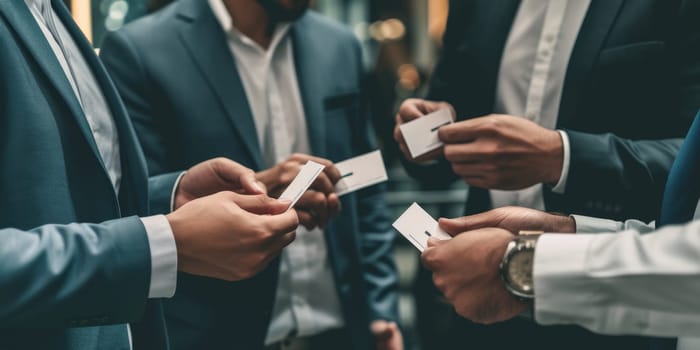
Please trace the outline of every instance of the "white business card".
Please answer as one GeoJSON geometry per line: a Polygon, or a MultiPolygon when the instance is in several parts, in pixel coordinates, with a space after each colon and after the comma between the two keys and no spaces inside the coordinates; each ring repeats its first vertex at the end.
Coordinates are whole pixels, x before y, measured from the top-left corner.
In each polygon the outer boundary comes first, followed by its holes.
{"type": "Polygon", "coordinates": [[[407,123],[400,125],[400,129],[412,157],[416,158],[442,146],[443,144],[438,137],[438,129],[443,126],[453,123],[453,119],[449,109],[445,108],[416,119],[407,123]]]}
{"type": "Polygon", "coordinates": [[[336,194],[340,196],[383,182],[388,180],[387,174],[380,150],[378,150],[334,164],[341,174],[341,178],[337,183],[335,187],[336,194]]]}
{"type": "Polygon", "coordinates": [[[311,161],[307,161],[307,163],[302,167],[300,171],[294,179],[280,196],[279,199],[292,201],[289,207],[291,209],[312,184],[325,168],[324,165],[311,161]]]}
{"type": "Polygon", "coordinates": [[[438,239],[445,240],[453,238],[449,234],[440,228],[438,222],[433,218],[422,208],[417,203],[413,203],[393,224],[394,228],[407,239],[422,253],[427,246],[427,242],[430,237],[434,237],[438,239]]]}

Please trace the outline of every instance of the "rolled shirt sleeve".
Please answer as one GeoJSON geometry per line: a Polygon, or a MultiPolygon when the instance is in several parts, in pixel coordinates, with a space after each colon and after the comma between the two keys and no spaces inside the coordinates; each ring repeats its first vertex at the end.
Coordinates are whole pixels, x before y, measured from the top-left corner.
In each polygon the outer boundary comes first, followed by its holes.
{"type": "Polygon", "coordinates": [[[612,233],[566,235],[562,234],[546,234],[539,239],[535,253],[534,269],[535,303],[535,320],[543,325],[562,324],[576,324],[596,332],[606,334],[632,334],[650,336],[695,336],[700,325],[700,267],[700,220],[684,226],[670,226],[649,234],[642,234],[634,230],[612,233]]]}
{"type": "Polygon", "coordinates": [[[148,298],[171,298],[175,293],[177,282],[177,249],[173,233],[170,224],[164,215],[156,215],[148,217],[140,218],[146,230],[151,254],[151,274],[148,298]]]}

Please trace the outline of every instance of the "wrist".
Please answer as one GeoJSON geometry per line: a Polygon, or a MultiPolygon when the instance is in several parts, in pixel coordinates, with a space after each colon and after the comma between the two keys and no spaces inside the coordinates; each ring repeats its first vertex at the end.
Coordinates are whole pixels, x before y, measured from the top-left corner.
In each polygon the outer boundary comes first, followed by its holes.
{"type": "Polygon", "coordinates": [[[546,158],[549,160],[546,165],[547,170],[544,183],[554,185],[558,183],[562,175],[562,171],[564,159],[564,150],[563,141],[559,132],[555,130],[548,130],[548,145],[546,148],[548,156],[546,158]]]}

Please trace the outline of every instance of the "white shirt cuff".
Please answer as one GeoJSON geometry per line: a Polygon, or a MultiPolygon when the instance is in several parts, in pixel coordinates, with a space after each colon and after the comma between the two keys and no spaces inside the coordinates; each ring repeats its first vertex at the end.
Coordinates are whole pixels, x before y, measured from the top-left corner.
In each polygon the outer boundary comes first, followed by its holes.
{"type": "Polygon", "coordinates": [[[170,224],[164,215],[157,215],[143,218],[141,220],[146,230],[149,243],[151,256],[151,277],[148,298],[171,298],[175,293],[177,282],[177,249],[176,244],[170,224]]]}
{"type": "Polygon", "coordinates": [[[567,324],[576,323],[576,315],[584,317],[583,313],[569,312],[571,310],[586,310],[589,306],[591,288],[586,286],[586,257],[589,244],[593,235],[544,234],[539,238],[536,246],[533,271],[535,299],[534,313],[536,321],[541,324],[567,324]]]}
{"type": "Polygon", "coordinates": [[[559,194],[564,194],[568,178],[570,163],[570,144],[568,136],[566,132],[562,130],[557,130],[561,136],[563,149],[563,161],[562,166],[561,175],[559,180],[553,188],[552,186],[552,192],[559,194]]]}
{"type": "Polygon", "coordinates": [[[170,204],[170,210],[171,212],[175,210],[175,198],[177,190],[182,179],[187,172],[185,171],[179,175],[174,184],[171,195],[170,204]]]}
{"type": "Polygon", "coordinates": [[[623,224],[622,222],[606,219],[585,216],[579,215],[570,215],[575,220],[576,228],[576,233],[603,233],[618,232],[623,229],[623,224]]]}

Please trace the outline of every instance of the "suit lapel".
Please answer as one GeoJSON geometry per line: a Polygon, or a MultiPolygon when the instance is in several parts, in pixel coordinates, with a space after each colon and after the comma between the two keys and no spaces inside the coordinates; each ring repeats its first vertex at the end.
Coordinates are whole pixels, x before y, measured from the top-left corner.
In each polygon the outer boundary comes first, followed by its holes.
{"type": "MultiPolygon", "coordinates": [[[[7,22],[13,27],[17,34],[22,39],[22,43],[30,53],[39,67],[65,102],[73,117],[94,154],[104,169],[104,165],[98,151],[92,132],[74,92],[53,51],[24,1],[13,1],[0,1],[0,11],[4,12],[7,22]]],[[[64,9],[61,3],[55,0],[53,4],[57,12],[64,9]]],[[[69,22],[63,21],[67,26],[69,22]]]]}
{"type": "Polygon", "coordinates": [[[568,66],[563,88],[558,120],[558,125],[565,127],[570,120],[574,117],[580,100],[582,91],[586,89],[591,72],[614,22],[625,0],[611,0],[597,1],[593,0],[591,3],[576,40],[568,66]]]}
{"type": "Polygon", "coordinates": [[[246,93],[230,50],[228,48],[226,36],[205,0],[186,0],[181,2],[180,17],[190,25],[180,26],[180,35],[183,43],[213,90],[250,154],[255,164],[255,169],[261,169],[265,166],[262,159],[260,145],[257,135],[254,119],[248,102],[246,93]],[[208,39],[208,44],[202,43],[208,39]]]}
{"type": "Polygon", "coordinates": [[[294,57],[297,79],[304,109],[308,133],[312,154],[322,157],[326,157],[326,120],[324,116],[323,100],[326,96],[324,94],[324,81],[329,78],[323,76],[323,69],[318,68],[318,60],[313,57],[316,53],[323,52],[324,48],[319,44],[318,40],[310,40],[309,38],[314,37],[307,31],[311,30],[307,24],[306,17],[302,17],[293,24],[290,32],[293,45],[294,57]]]}

